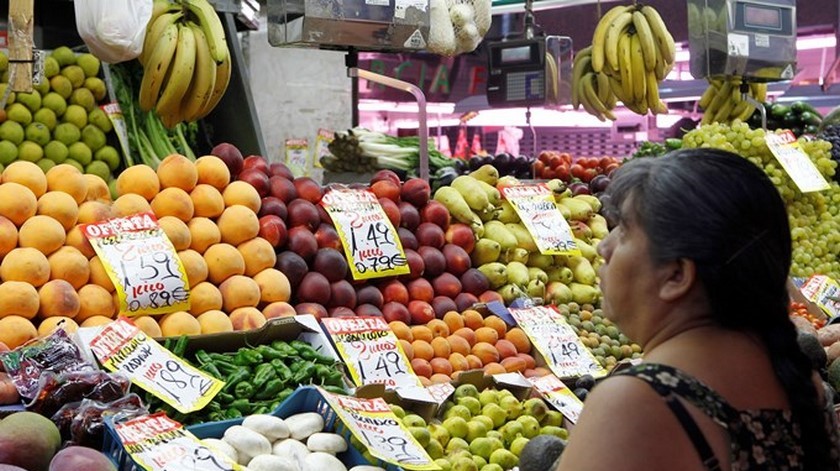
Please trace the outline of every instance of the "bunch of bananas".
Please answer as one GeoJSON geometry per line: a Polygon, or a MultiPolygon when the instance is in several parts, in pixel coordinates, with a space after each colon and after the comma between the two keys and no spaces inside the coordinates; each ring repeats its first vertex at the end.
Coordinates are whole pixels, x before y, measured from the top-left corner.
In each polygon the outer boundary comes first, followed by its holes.
{"type": "Polygon", "coordinates": [[[615,118],[610,111],[619,99],[629,110],[642,115],[647,114],[648,110],[654,113],[667,113],[667,106],[659,99],[658,84],[671,70],[675,57],[675,43],[658,12],[652,6],[615,6],[603,16],[596,27],[591,46],[581,51],[576,58],[573,70],[572,102],[576,110],[581,104],[590,113],[602,120],[615,118]]]}
{"type": "MultiPolygon", "coordinates": [[[[700,124],[708,124],[716,122],[724,124],[728,124],[737,119],[745,121],[755,112],[755,106],[743,98],[741,90],[741,79],[736,78],[724,79],[713,79],[709,81],[709,85],[699,101],[698,106],[704,109],[704,114],[700,124]]],[[[763,103],[766,97],[767,83],[749,83],[749,94],[758,101],[763,103]]]]}
{"type": "Polygon", "coordinates": [[[154,108],[165,126],[171,128],[183,121],[195,121],[210,113],[222,97],[229,83],[231,71],[231,61],[222,24],[212,5],[206,0],[155,0],[152,15],[147,27],[143,50],[138,59],[145,69],[140,89],[139,104],[142,111],[149,111],[154,108]]]}

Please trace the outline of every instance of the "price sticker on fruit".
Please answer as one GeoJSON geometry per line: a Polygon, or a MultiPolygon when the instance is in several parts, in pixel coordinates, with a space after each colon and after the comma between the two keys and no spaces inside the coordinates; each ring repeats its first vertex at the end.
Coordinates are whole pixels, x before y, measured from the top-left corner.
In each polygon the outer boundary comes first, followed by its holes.
{"type": "Polygon", "coordinates": [[[366,190],[340,189],[329,190],[320,202],[333,221],[343,246],[354,280],[366,279],[406,274],[410,271],[404,251],[396,231],[373,193],[366,190]]]}
{"type": "Polygon", "coordinates": [[[778,134],[772,133],[766,133],[765,140],[770,150],[802,193],[828,190],[830,186],[815,165],[804,151],[792,132],[788,130],[778,134]]]}
{"type": "Polygon", "coordinates": [[[121,317],[107,325],[88,342],[90,349],[99,362],[109,371],[123,373],[137,386],[153,394],[180,412],[187,413],[199,410],[206,406],[221,389],[225,383],[193,367],[164,348],[148,336],[126,317],[121,317]]]}
{"type": "Polygon", "coordinates": [[[410,363],[397,338],[386,322],[380,317],[345,317],[341,318],[323,318],[322,322],[333,341],[339,353],[347,366],[356,385],[361,386],[368,384],[384,384],[387,388],[394,389],[405,387],[422,387],[421,383],[412,370],[410,363]]]}
{"type": "Polygon", "coordinates": [[[554,375],[550,374],[542,377],[529,377],[527,379],[541,396],[563,414],[564,417],[572,423],[576,423],[583,408],[583,402],[561,381],[554,375]]]}
{"type": "Polygon", "coordinates": [[[541,254],[554,255],[581,255],[569,225],[558,208],[552,191],[544,184],[535,185],[518,185],[501,188],[502,195],[510,203],[530,234],[541,254]]]}
{"type": "Polygon", "coordinates": [[[407,470],[420,471],[431,471],[440,469],[417,440],[399,420],[382,398],[366,399],[332,394],[324,390],[318,389],[330,404],[340,420],[374,457],[407,470]]]}
{"type": "Polygon", "coordinates": [[[552,307],[542,306],[509,310],[519,326],[528,336],[536,349],[542,354],[552,372],[562,378],[579,377],[588,374],[598,378],[606,376],[607,372],[598,362],[594,356],[583,344],[579,338],[558,311],[552,307]]]}
{"type": "Polygon", "coordinates": [[[164,413],[150,414],[115,423],[114,428],[125,450],[139,467],[148,471],[188,471],[200,469],[211,471],[238,471],[246,469],[232,461],[228,456],[204,445],[192,434],[184,429],[181,424],[169,418],[164,413]]]}
{"type": "Polygon", "coordinates": [[[188,281],[185,269],[171,242],[161,228],[152,212],[143,212],[132,216],[115,218],[96,223],[82,225],[81,230],[90,242],[116,289],[120,305],[119,312],[129,316],[157,314],[188,310],[190,306],[188,281]]]}

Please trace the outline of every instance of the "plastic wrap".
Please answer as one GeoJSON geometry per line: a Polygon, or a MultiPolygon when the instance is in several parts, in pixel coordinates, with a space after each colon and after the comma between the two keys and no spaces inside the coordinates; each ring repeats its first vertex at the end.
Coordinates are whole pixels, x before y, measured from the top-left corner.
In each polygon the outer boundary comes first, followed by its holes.
{"type": "Polygon", "coordinates": [[[86,0],[74,2],[76,22],[78,33],[93,54],[102,60],[109,63],[117,63],[134,59],[142,52],[147,26],[152,15],[153,5],[153,0],[86,0]]]}
{"type": "Polygon", "coordinates": [[[41,375],[40,386],[36,396],[27,406],[28,410],[50,417],[60,410],[64,404],[78,402],[87,399],[103,402],[112,402],[126,395],[131,383],[124,375],[110,373],[98,371],[80,371],[58,374],[46,372],[41,375]]]}

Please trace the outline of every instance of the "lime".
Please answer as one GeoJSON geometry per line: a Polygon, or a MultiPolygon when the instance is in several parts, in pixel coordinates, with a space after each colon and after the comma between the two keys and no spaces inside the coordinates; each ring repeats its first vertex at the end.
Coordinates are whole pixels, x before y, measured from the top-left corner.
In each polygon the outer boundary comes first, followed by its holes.
{"type": "Polygon", "coordinates": [[[104,180],[104,181],[108,181],[110,179],[111,175],[110,169],[106,163],[99,161],[93,161],[85,167],[85,173],[94,175],[98,176],[104,180]]]}
{"type": "Polygon", "coordinates": [[[57,164],[53,161],[48,159],[41,159],[35,164],[43,170],[46,174],[47,171],[56,165],[57,164]]]}
{"type": "Polygon", "coordinates": [[[58,164],[63,162],[67,159],[69,152],[67,146],[60,141],[54,140],[48,143],[44,148],[45,157],[53,161],[58,164]]]}
{"type": "Polygon", "coordinates": [[[8,140],[2,140],[0,143],[0,164],[7,165],[11,163],[17,159],[18,153],[18,147],[12,142],[8,140]]]}
{"type": "Polygon", "coordinates": [[[19,159],[28,161],[32,162],[36,162],[42,158],[44,154],[43,148],[35,142],[29,141],[23,141],[18,147],[18,151],[19,159]]]}
{"type": "Polygon", "coordinates": [[[120,156],[118,152],[113,146],[106,145],[94,152],[94,159],[105,162],[112,171],[116,170],[120,163],[120,156]]]}
{"type": "Polygon", "coordinates": [[[87,145],[82,142],[76,142],[68,146],[69,155],[68,153],[69,158],[78,162],[83,166],[84,166],[92,162],[92,151],[87,145]]]}
{"type": "Polygon", "coordinates": [[[17,146],[24,140],[24,128],[17,122],[8,120],[0,124],[0,139],[6,140],[10,141],[17,146]]]}

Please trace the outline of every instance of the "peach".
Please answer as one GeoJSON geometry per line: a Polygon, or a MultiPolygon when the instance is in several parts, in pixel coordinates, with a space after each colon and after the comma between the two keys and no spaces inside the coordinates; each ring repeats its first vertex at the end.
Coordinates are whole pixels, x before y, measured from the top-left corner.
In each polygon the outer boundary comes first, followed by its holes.
{"type": "Polygon", "coordinates": [[[35,164],[28,161],[18,160],[8,165],[2,172],[2,183],[11,182],[20,184],[27,187],[35,194],[36,198],[40,198],[46,191],[47,187],[47,180],[43,171],[35,164]]]}
{"type": "Polygon", "coordinates": [[[477,311],[471,309],[467,309],[462,313],[464,320],[465,326],[473,330],[476,330],[484,326],[484,320],[482,315],[477,311]]]}
{"type": "Polygon", "coordinates": [[[78,294],[71,284],[63,280],[51,280],[44,284],[39,290],[40,305],[39,308],[39,315],[43,318],[55,316],[61,316],[73,318],[77,315],[80,309],[80,299],[78,294]]]}
{"type": "Polygon", "coordinates": [[[192,200],[187,192],[179,188],[171,187],[163,190],[158,193],[151,202],[151,208],[157,218],[161,218],[165,216],[173,216],[185,222],[189,222],[192,218],[194,214],[194,208],[192,200]]]}
{"type": "Polygon", "coordinates": [[[432,384],[436,384],[447,383],[451,381],[451,376],[443,373],[434,373],[430,378],[430,380],[432,384]]]}
{"type": "Polygon", "coordinates": [[[293,306],[286,302],[278,301],[280,302],[273,302],[265,306],[262,311],[263,315],[268,319],[295,316],[297,314],[293,306]]]}
{"type": "Polygon", "coordinates": [[[490,362],[492,363],[485,364],[483,368],[486,375],[492,375],[503,374],[507,372],[504,366],[496,362],[490,362]]]}
{"type": "Polygon", "coordinates": [[[96,253],[86,236],[82,232],[79,226],[76,226],[67,233],[65,245],[73,247],[80,251],[86,258],[90,259],[96,255],[96,253]]]}
{"type": "Polygon", "coordinates": [[[85,197],[85,201],[96,201],[111,202],[111,195],[107,183],[99,176],[91,174],[85,174],[84,177],[87,183],[87,192],[85,197]]]}
{"type": "Polygon", "coordinates": [[[209,310],[220,310],[223,305],[223,301],[222,294],[216,286],[209,282],[203,282],[191,287],[190,294],[190,314],[197,316],[209,310]]]}
{"type": "Polygon", "coordinates": [[[432,369],[435,374],[439,374],[446,375],[446,381],[448,382],[453,371],[454,370],[452,365],[449,361],[447,356],[447,358],[433,358],[430,362],[432,369]]]}
{"type": "Polygon", "coordinates": [[[18,227],[35,214],[37,210],[37,200],[33,192],[26,187],[17,183],[9,182],[0,184],[0,216],[7,218],[18,227]]]}
{"type": "Polygon", "coordinates": [[[111,293],[106,289],[95,284],[88,284],[81,287],[78,291],[80,306],[78,314],[74,318],[77,322],[81,322],[88,318],[98,315],[114,318],[115,314],[115,308],[111,293]]]}
{"type": "Polygon", "coordinates": [[[469,367],[469,369],[477,369],[482,368],[483,364],[483,363],[480,358],[474,355],[470,354],[465,356],[466,361],[467,360],[469,367]]]}
{"type": "Polygon", "coordinates": [[[469,344],[471,348],[476,344],[477,340],[475,332],[471,329],[466,327],[456,330],[453,335],[459,336],[465,339],[469,344]]]}
{"type": "Polygon", "coordinates": [[[532,369],[536,367],[536,362],[533,356],[530,355],[525,353],[518,353],[517,356],[525,361],[526,365],[527,368],[532,369]]]}
{"type": "Polygon", "coordinates": [[[203,255],[208,267],[209,280],[213,283],[218,285],[231,276],[238,275],[243,275],[245,271],[244,259],[240,253],[234,246],[224,243],[221,243],[210,246],[203,255]]]}
{"type": "Polygon", "coordinates": [[[128,193],[118,197],[113,203],[112,208],[112,212],[115,217],[125,217],[140,213],[151,211],[151,207],[148,201],[141,195],[132,193],[128,193]]]}
{"type": "Polygon", "coordinates": [[[138,328],[150,337],[155,338],[159,338],[163,336],[160,327],[157,322],[153,317],[149,316],[138,316],[132,318],[132,320],[138,328]]]}
{"type": "MultiPolygon", "coordinates": [[[[433,384],[429,378],[422,376],[418,376],[418,378],[420,382],[423,387],[428,387],[432,385],[433,384]]],[[[429,371],[431,371],[431,367],[429,365],[429,371]]]]}
{"type": "Polygon", "coordinates": [[[221,234],[216,224],[211,219],[200,217],[196,217],[189,221],[188,226],[191,236],[191,243],[190,248],[202,254],[204,254],[208,247],[221,242],[221,234]]]}
{"type": "Polygon", "coordinates": [[[182,251],[188,249],[191,244],[191,234],[189,229],[185,223],[179,219],[172,216],[164,216],[157,221],[164,233],[170,241],[176,251],[182,251]]]}
{"type": "Polygon", "coordinates": [[[79,325],[84,328],[91,327],[103,326],[113,322],[113,319],[103,316],[95,316],[88,318],[79,325]]]}
{"type": "Polygon", "coordinates": [[[428,361],[422,358],[414,358],[411,362],[412,369],[416,375],[420,377],[422,383],[422,379],[428,379],[433,373],[431,365],[428,361]]]}
{"type": "Polygon", "coordinates": [[[524,372],[527,368],[528,370],[526,361],[521,358],[517,357],[509,357],[501,360],[501,364],[507,372],[524,372]]]}
{"type": "Polygon", "coordinates": [[[471,345],[464,337],[454,334],[447,337],[447,341],[450,347],[450,351],[453,353],[458,353],[464,355],[470,354],[471,349],[471,345]]]}
{"type": "Polygon", "coordinates": [[[69,231],[77,222],[79,211],[78,205],[71,195],[59,191],[52,191],[44,194],[38,199],[36,211],[38,215],[48,216],[54,219],[60,223],[65,231],[69,231]]]}
{"type": "Polygon", "coordinates": [[[255,213],[258,213],[261,206],[261,199],[259,194],[255,188],[249,184],[243,181],[234,181],[227,186],[223,191],[223,197],[226,207],[230,207],[236,205],[242,205],[250,209],[255,213]]]}
{"type": "Polygon", "coordinates": [[[469,363],[464,355],[460,353],[455,352],[451,353],[448,359],[454,371],[463,371],[469,369],[469,363]]]}
{"type": "Polygon", "coordinates": [[[81,224],[88,224],[103,221],[113,217],[113,215],[110,203],[106,203],[99,201],[85,201],[79,206],[78,223],[81,224]]]}
{"type": "Polygon", "coordinates": [[[188,313],[183,311],[177,311],[162,317],[159,324],[163,337],[172,337],[184,335],[199,335],[201,332],[201,327],[197,319],[188,313]]]}
{"type": "Polygon", "coordinates": [[[434,337],[433,333],[428,327],[415,325],[411,327],[411,332],[414,340],[422,340],[428,343],[430,343],[434,337]]]}
{"type": "Polygon", "coordinates": [[[89,282],[105,288],[109,292],[114,292],[115,288],[111,279],[101,262],[98,256],[93,256],[89,262],[89,271],[90,275],[89,282]]]}
{"type": "Polygon", "coordinates": [[[233,325],[229,316],[220,310],[209,310],[198,316],[197,319],[200,325],[202,334],[209,334],[233,331],[233,325]]]}
{"type": "Polygon", "coordinates": [[[546,375],[552,374],[550,370],[544,367],[535,367],[534,370],[535,375],[539,377],[548,376],[546,375]]]}
{"type": "Polygon", "coordinates": [[[12,315],[20,316],[29,319],[34,318],[38,311],[40,300],[37,290],[33,286],[28,283],[17,281],[8,281],[0,284],[0,318],[12,315]]]}
{"type": "Polygon", "coordinates": [[[449,343],[445,338],[441,337],[437,337],[432,340],[431,345],[434,351],[435,357],[448,358],[451,353],[451,349],[449,343]]]}
{"type": "Polygon", "coordinates": [[[230,317],[234,330],[238,331],[256,329],[262,327],[266,322],[265,316],[257,309],[253,307],[241,307],[230,313],[230,317]]]}
{"type": "Polygon", "coordinates": [[[398,341],[401,348],[403,352],[406,356],[409,361],[414,360],[414,352],[413,347],[411,343],[403,339],[399,339],[398,341]]]}
{"type": "Polygon", "coordinates": [[[48,257],[48,261],[50,266],[50,279],[62,279],[69,282],[74,288],[78,290],[88,282],[90,275],[90,267],[89,262],[85,256],[76,249],[70,246],[63,246],[48,257]]]}
{"type": "Polygon", "coordinates": [[[171,154],[165,158],[159,163],[156,171],[161,187],[165,189],[172,187],[176,187],[188,192],[192,190],[196,185],[198,178],[198,173],[196,167],[192,161],[183,155],[177,154],[171,154]]]}
{"type": "Polygon", "coordinates": [[[414,353],[414,357],[422,359],[429,361],[435,356],[433,347],[427,342],[423,340],[415,340],[412,342],[412,346],[414,353]]]}
{"type": "Polygon", "coordinates": [[[8,253],[17,247],[18,233],[16,226],[7,218],[3,216],[0,216],[0,261],[8,253]]]}
{"type": "Polygon", "coordinates": [[[33,248],[16,248],[11,251],[5,256],[0,264],[0,278],[3,281],[20,281],[28,283],[38,288],[49,280],[50,272],[50,266],[48,260],[44,254],[33,248]]]}
{"type": "Polygon", "coordinates": [[[127,194],[136,194],[142,197],[148,201],[152,201],[160,190],[160,182],[158,176],[152,168],[145,165],[135,165],[127,168],[121,172],[117,179],[116,187],[117,193],[120,197],[127,194]]]}
{"type": "Polygon", "coordinates": [[[257,236],[259,232],[259,221],[253,210],[241,205],[234,205],[228,207],[216,221],[220,231],[222,242],[233,245],[237,245],[250,240],[257,236]]]}
{"type": "Polygon", "coordinates": [[[273,268],[267,268],[254,275],[253,280],[257,284],[260,294],[260,302],[265,303],[286,302],[290,300],[291,294],[291,288],[287,277],[281,272],[273,268]]]}
{"type": "Polygon", "coordinates": [[[37,337],[38,333],[34,325],[27,319],[20,316],[13,315],[0,318],[0,342],[4,343],[9,349],[14,349],[37,337]]]}
{"type": "Polygon", "coordinates": [[[453,373],[449,376],[453,379],[451,380],[457,381],[463,371],[453,371],[453,373]]]}
{"type": "Polygon", "coordinates": [[[531,344],[530,340],[527,335],[524,331],[518,328],[514,328],[506,332],[505,339],[511,342],[516,348],[518,353],[531,353],[531,344]]]}
{"type": "Polygon", "coordinates": [[[443,320],[448,327],[450,332],[454,332],[461,328],[465,327],[464,318],[460,313],[453,311],[446,312],[443,317],[443,320]]]}
{"type": "Polygon", "coordinates": [[[222,295],[224,311],[231,312],[238,308],[245,307],[254,307],[258,305],[260,300],[260,288],[254,280],[248,277],[240,275],[234,275],[225,280],[218,288],[222,295]]]}
{"type": "Polygon", "coordinates": [[[54,316],[42,320],[37,329],[39,337],[45,337],[51,334],[60,328],[69,334],[73,334],[78,330],[79,326],[76,321],[70,318],[61,316],[54,316]]]}
{"type": "Polygon", "coordinates": [[[274,267],[276,263],[276,254],[272,245],[266,240],[260,237],[256,237],[238,245],[237,248],[242,255],[245,263],[245,274],[252,277],[268,268],[274,267]]]}
{"type": "Polygon", "coordinates": [[[493,329],[489,327],[481,327],[477,329],[476,328],[475,333],[477,342],[483,342],[488,343],[492,345],[496,343],[499,337],[497,332],[493,329]]]}
{"type": "Polygon", "coordinates": [[[87,196],[88,184],[82,173],[76,168],[68,164],[61,164],[51,168],[46,172],[47,186],[47,191],[61,191],[66,193],[73,197],[77,204],[81,205],[87,196]]]}
{"type": "Polygon", "coordinates": [[[501,358],[503,359],[511,357],[517,356],[517,350],[514,344],[506,339],[499,339],[494,345],[498,351],[501,358]]]}
{"type": "Polygon", "coordinates": [[[485,342],[478,342],[472,347],[471,353],[476,356],[481,360],[484,365],[487,365],[488,363],[497,362],[501,359],[498,352],[493,345],[485,342]]]}
{"type": "Polygon", "coordinates": [[[224,190],[230,182],[230,172],[228,168],[222,160],[215,156],[207,155],[197,159],[194,164],[197,171],[197,183],[211,185],[220,191],[224,190]]]}
{"type": "Polygon", "coordinates": [[[193,202],[195,216],[202,217],[215,218],[222,214],[225,208],[225,203],[221,192],[211,185],[203,184],[198,184],[190,193],[190,197],[193,202]]]}
{"type": "Polygon", "coordinates": [[[405,323],[401,321],[393,321],[389,323],[390,329],[394,332],[397,338],[410,342],[414,340],[413,334],[411,328],[405,323]]]}
{"type": "Polygon", "coordinates": [[[438,319],[434,319],[427,324],[427,328],[428,328],[432,331],[433,337],[437,338],[438,337],[447,338],[450,334],[450,330],[448,326],[445,321],[438,319]]]}
{"type": "Polygon", "coordinates": [[[499,316],[491,315],[484,319],[484,326],[496,330],[499,338],[504,338],[507,331],[507,325],[499,316]]]}
{"type": "Polygon", "coordinates": [[[206,280],[208,275],[208,267],[202,255],[195,251],[189,249],[178,252],[178,256],[182,263],[186,272],[189,286],[192,287],[206,280]]]}

